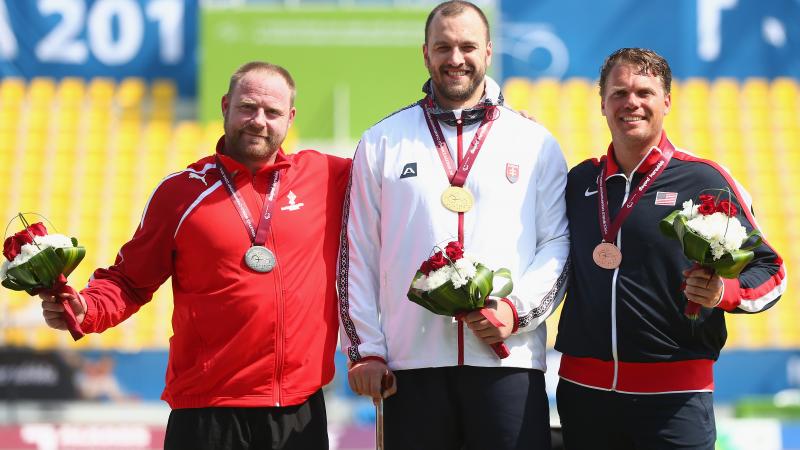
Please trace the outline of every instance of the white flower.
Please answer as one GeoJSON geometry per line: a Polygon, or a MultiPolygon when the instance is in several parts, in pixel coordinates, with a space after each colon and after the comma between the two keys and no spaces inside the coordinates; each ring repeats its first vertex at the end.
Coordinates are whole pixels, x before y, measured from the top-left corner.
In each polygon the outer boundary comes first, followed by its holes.
{"type": "Polygon", "coordinates": [[[5,280],[7,273],[9,262],[7,261],[3,261],[2,265],[0,265],[0,281],[5,280]]]}
{"type": "Polygon", "coordinates": [[[682,203],[682,210],[680,214],[689,219],[693,219],[698,215],[698,211],[699,205],[694,205],[692,200],[690,199],[682,203]]]}
{"type": "Polygon", "coordinates": [[[453,284],[453,287],[457,289],[465,285],[476,275],[477,271],[475,264],[470,256],[465,254],[462,258],[456,261],[451,265],[449,264],[436,270],[430,272],[429,275],[423,275],[413,282],[412,288],[428,292],[437,288],[449,281],[453,284]]]}
{"type": "MultiPolygon", "coordinates": [[[[716,260],[720,259],[724,254],[740,249],[747,238],[747,230],[741,224],[737,218],[728,216],[722,212],[717,212],[709,215],[698,215],[687,222],[687,226],[692,230],[710,242],[713,259],[716,260]]],[[[687,206],[684,202],[684,210],[687,206]]]]}
{"type": "Polygon", "coordinates": [[[58,248],[68,248],[73,247],[71,239],[65,235],[59,234],[49,234],[44,236],[34,236],[34,242],[39,246],[32,244],[25,244],[20,248],[20,252],[8,265],[6,269],[1,273],[5,277],[5,271],[23,264],[44,249],[49,247],[58,248]]]}

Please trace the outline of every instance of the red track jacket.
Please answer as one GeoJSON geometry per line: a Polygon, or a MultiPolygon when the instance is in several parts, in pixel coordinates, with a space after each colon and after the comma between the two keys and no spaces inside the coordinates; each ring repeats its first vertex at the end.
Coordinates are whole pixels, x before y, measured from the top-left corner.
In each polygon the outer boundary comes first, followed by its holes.
{"type": "Polygon", "coordinates": [[[81,291],[89,306],[81,328],[88,332],[100,332],[123,321],[150,300],[155,290],[171,276],[174,300],[173,333],[163,398],[173,408],[211,407],[268,407],[300,404],[333,378],[337,334],[336,263],[344,195],[351,161],[309,150],[288,156],[281,151],[275,163],[252,175],[244,166],[220,153],[224,142],[221,138],[216,151],[232,178],[233,183],[257,221],[274,170],[281,170],[280,186],[272,211],[272,225],[265,245],[276,254],[277,265],[271,273],[256,273],[245,266],[242,258],[251,244],[249,235],[222,181],[213,156],[205,157],[182,171],[166,177],[152,194],[133,238],[122,247],[113,267],[97,270],[86,288],[81,291]]]}

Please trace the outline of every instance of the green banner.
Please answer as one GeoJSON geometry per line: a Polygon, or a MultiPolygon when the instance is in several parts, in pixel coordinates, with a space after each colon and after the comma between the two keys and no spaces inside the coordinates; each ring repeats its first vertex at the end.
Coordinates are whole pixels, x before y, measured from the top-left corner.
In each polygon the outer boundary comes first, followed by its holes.
{"type": "Polygon", "coordinates": [[[230,74],[243,63],[252,60],[263,60],[286,67],[296,80],[297,88],[295,134],[301,141],[337,141],[358,139],[365,130],[387,115],[421,97],[421,87],[427,76],[421,50],[424,39],[424,23],[429,11],[387,8],[333,9],[291,9],[244,6],[233,9],[204,8],[201,12],[200,78],[199,82],[200,118],[203,122],[221,119],[220,99],[227,89],[230,74]]]}

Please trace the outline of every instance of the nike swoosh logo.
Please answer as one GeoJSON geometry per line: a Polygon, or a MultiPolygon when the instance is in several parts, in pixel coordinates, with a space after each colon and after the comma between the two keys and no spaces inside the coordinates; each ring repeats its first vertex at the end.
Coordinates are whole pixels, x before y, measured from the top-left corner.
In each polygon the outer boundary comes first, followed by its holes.
{"type": "Polygon", "coordinates": [[[584,194],[586,198],[587,197],[592,196],[598,192],[597,190],[593,191],[590,191],[588,187],[587,188],[584,194]]]}

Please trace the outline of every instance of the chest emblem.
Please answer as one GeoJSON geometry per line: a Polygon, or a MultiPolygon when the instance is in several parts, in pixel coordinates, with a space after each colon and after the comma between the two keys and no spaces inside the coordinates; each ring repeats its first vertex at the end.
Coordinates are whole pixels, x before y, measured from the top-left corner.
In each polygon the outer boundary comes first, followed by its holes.
{"type": "Polygon", "coordinates": [[[207,182],[205,178],[206,174],[205,173],[201,175],[201,174],[193,172],[189,172],[188,176],[189,176],[190,179],[195,179],[199,180],[206,186],[207,186],[207,182]]]}
{"type": "Polygon", "coordinates": [[[416,161],[411,163],[407,163],[403,168],[400,177],[400,179],[411,177],[416,177],[417,175],[417,165],[416,161]]]}
{"type": "Polygon", "coordinates": [[[283,211],[295,211],[299,209],[304,206],[304,203],[296,203],[297,198],[296,194],[291,191],[290,190],[286,197],[288,198],[289,204],[280,208],[283,211]]]}
{"type": "Polygon", "coordinates": [[[505,173],[506,177],[511,184],[516,183],[519,178],[519,165],[507,163],[505,173]]]}
{"type": "Polygon", "coordinates": [[[678,193],[674,192],[666,192],[658,191],[656,194],[655,205],[670,206],[675,206],[676,204],[678,193]]]}

